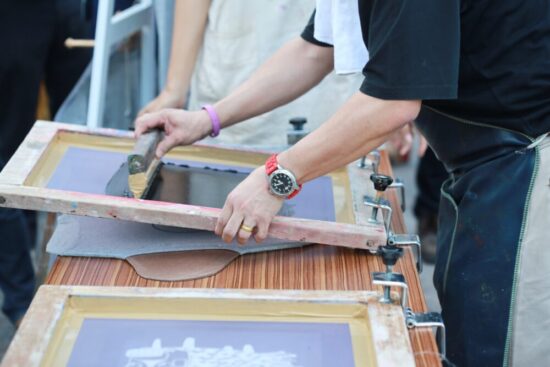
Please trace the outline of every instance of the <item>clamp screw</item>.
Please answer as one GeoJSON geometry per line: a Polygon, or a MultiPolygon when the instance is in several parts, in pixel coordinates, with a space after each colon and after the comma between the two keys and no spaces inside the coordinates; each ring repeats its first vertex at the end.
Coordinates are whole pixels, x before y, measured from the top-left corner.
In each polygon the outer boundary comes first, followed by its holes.
{"type": "Polygon", "coordinates": [[[305,128],[303,126],[307,123],[307,119],[303,117],[294,117],[289,120],[289,123],[294,127],[292,128],[296,131],[301,131],[305,128]]]}
{"type": "MultiPolygon", "coordinates": [[[[375,204],[379,205],[382,199],[383,192],[393,183],[393,178],[385,175],[374,173],[370,175],[370,180],[373,182],[375,190],[377,191],[375,199],[375,204]]],[[[374,206],[372,212],[369,222],[373,223],[377,223],[378,206],[374,206]]]]}
{"type": "Polygon", "coordinates": [[[289,122],[292,126],[292,129],[287,132],[287,143],[291,146],[295,144],[307,135],[307,131],[304,129],[304,125],[307,123],[307,119],[303,117],[294,117],[289,120],[289,122]]]}
{"type": "Polygon", "coordinates": [[[393,178],[385,175],[374,173],[370,175],[370,180],[373,182],[375,190],[379,192],[384,192],[393,182],[393,178]]]}

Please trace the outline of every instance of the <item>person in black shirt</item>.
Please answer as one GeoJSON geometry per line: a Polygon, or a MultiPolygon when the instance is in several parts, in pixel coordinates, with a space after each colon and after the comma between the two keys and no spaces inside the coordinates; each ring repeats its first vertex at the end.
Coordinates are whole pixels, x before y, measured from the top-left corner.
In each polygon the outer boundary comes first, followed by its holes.
{"type": "MultiPolygon", "coordinates": [[[[549,365],[546,319],[550,320],[550,278],[543,273],[550,265],[550,252],[546,248],[545,226],[550,224],[550,140],[547,136],[550,128],[550,0],[359,0],[359,12],[363,39],[371,57],[363,69],[365,79],[359,91],[325,124],[291,148],[277,155],[276,163],[290,171],[285,180],[302,184],[348,163],[377,147],[399,128],[413,119],[451,175],[442,188],[436,269],[434,276],[448,333],[447,343],[448,359],[459,366],[549,365]]],[[[313,16],[303,34],[283,47],[237,90],[214,105],[215,116],[204,111],[166,110],[140,117],[136,122],[137,135],[150,128],[163,126],[167,134],[156,153],[161,156],[175,145],[192,143],[216,130],[216,117],[225,127],[288,102],[314,86],[333,68],[334,50],[315,38],[313,16]]],[[[252,236],[259,242],[267,236],[269,224],[283,203],[276,186],[285,182],[266,183],[265,167],[260,167],[230,194],[218,220],[215,232],[228,242],[236,237],[242,244],[252,236]]]]}

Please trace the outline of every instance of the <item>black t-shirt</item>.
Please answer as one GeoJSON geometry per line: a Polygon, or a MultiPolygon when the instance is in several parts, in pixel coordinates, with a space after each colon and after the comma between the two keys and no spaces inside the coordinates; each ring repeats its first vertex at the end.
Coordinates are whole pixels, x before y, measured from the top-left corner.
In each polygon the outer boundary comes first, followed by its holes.
{"type": "MultiPolygon", "coordinates": [[[[360,88],[365,94],[382,99],[422,99],[423,104],[464,119],[523,132],[534,137],[550,130],[550,0],[358,0],[364,42],[369,50],[370,59],[363,70],[365,80],[360,88]]],[[[327,46],[313,38],[314,20],[313,16],[302,34],[303,39],[322,46],[327,46]]]]}

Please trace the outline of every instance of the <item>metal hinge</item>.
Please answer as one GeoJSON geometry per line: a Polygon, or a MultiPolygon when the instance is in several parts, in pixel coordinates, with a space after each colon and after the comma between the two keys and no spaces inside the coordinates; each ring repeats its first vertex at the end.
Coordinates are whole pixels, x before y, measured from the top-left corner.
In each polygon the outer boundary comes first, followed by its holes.
{"type": "Polygon", "coordinates": [[[380,153],[378,150],[373,150],[373,151],[369,153],[369,154],[362,157],[358,164],[358,167],[363,169],[368,167],[367,166],[366,162],[368,157],[370,156],[370,167],[373,173],[378,173],[381,158],[380,153]]]}
{"type": "MultiPolygon", "coordinates": [[[[392,209],[388,200],[384,199],[377,201],[369,196],[365,195],[363,201],[365,205],[371,207],[374,212],[382,211],[382,222],[387,232],[389,232],[392,216],[392,209]]],[[[373,215],[377,218],[377,212],[373,215]]],[[[376,223],[379,223],[377,219],[376,218],[376,223]]],[[[368,220],[371,221],[372,217],[368,220]]]]}
{"type": "Polygon", "coordinates": [[[395,178],[395,181],[387,188],[393,188],[399,190],[400,196],[400,204],[402,212],[406,212],[406,197],[405,188],[404,184],[402,180],[398,178],[395,178]]]}

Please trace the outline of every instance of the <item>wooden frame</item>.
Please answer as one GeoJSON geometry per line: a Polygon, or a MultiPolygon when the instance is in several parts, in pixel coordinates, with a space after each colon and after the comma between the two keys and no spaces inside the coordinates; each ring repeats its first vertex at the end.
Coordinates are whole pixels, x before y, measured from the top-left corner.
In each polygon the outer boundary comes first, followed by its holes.
{"type": "MultiPolygon", "coordinates": [[[[274,302],[272,308],[278,309],[277,301],[309,307],[327,305],[331,307],[341,305],[366,307],[366,316],[355,315],[350,318],[366,317],[370,331],[371,346],[374,350],[371,363],[378,366],[414,366],[414,358],[402,310],[399,305],[381,304],[378,300],[379,294],[372,292],[348,292],[248,290],[192,289],[164,289],[140,288],[53,286],[41,286],[33,302],[4,358],[2,366],[19,366],[34,367],[43,366],[45,360],[51,360],[51,349],[57,353],[56,342],[62,330],[63,316],[74,308],[74,300],[79,298],[84,300],[97,299],[103,304],[110,302],[115,305],[118,300],[129,300],[133,303],[156,302],[181,302],[189,302],[195,300],[218,300],[229,301],[274,302]]],[[[105,308],[99,308],[97,315],[105,315],[105,308]]],[[[81,304],[76,305],[81,313],[83,308],[81,304]]]]}
{"type": "MultiPolygon", "coordinates": [[[[97,217],[111,218],[213,231],[217,220],[219,209],[118,197],[72,192],[50,189],[31,184],[36,180],[37,171],[46,159],[50,151],[63,134],[115,138],[120,139],[129,150],[132,145],[133,133],[109,129],[91,130],[81,126],[41,121],[37,121],[22,144],[0,174],[0,206],[97,217]]],[[[375,251],[378,246],[386,243],[386,233],[383,225],[369,223],[364,220],[360,220],[361,225],[344,223],[319,221],[295,218],[277,217],[270,226],[269,236],[285,240],[333,245],[375,251]]],[[[220,147],[210,148],[222,151],[222,155],[230,155],[236,151],[259,155],[254,163],[261,164],[264,158],[263,152],[251,150],[239,150],[220,147]]],[[[367,218],[362,212],[362,195],[354,192],[354,206],[356,218],[367,218]]],[[[195,145],[186,149],[199,149],[205,146],[195,145]]]]}

